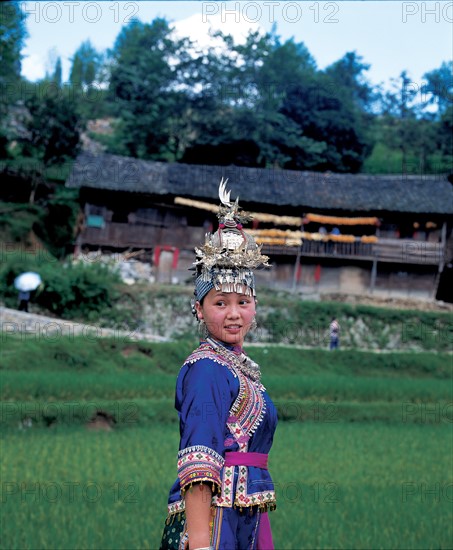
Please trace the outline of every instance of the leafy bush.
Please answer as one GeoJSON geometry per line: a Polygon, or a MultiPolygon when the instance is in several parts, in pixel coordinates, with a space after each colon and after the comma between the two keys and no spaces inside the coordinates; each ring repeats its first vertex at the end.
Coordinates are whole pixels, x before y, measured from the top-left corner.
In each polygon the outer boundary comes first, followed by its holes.
{"type": "Polygon", "coordinates": [[[57,187],[54,194],[47,203],[45,210],[42,214],[42,223],[33,225],[33,228],[37,235],[46,243],[47,247],[51,250],[52,254],[61,258],[67,253],[68,247],[72,246],[74,242],[74,229],[79,208],[78,197],[78,190],[67,189],[63,187],[57,187]]]}
{"type": "Polygon", "coordinates": [[[114,285],[120,282],[119,276],[113,273],[106,267],[100,264],[57,264],[52,266],[48,265],[43,271],[43,278],[46,282],[43,291],[37,295],[37,303],[61,317],[71,318],[82,316],[89,320],[95,320],[112,306],[113,300],[117,298],[119,294],[114,285]]]}
{"type": "Polygon", "coordinates": [[[119,276],[100,264],[76,264],[62,263],[46,251],[39,251],[33,254],[28,254],[23,251],[18,251],[3,255],[0,271],[0,294],[8,307],[15,307],[17,296],[17,292],[13,286],[15,277],[25,271],[36,271],[41,275],[43,282],[42,287],[36,290],[32,298],[38,305],[55,314],[64,318],[78,318],[82,317],[88,321],[94,321],[107,314],[120,293],[116,285],[121,282],[119,276]]]}
{"type": "Polygon", "coordinates": [[[40,217],[42,212],[41,208],[35,205],[0,202],[0,232],[4,243],[15,243],[26,242],[32,226],[40,221],[40,217]]]}
{"type": "Polygon", "coordinates": [[[302,301],[289,295],[271,293],[259,290],[258,328],[256,339],[263,342],[293,344],[314,347],[327,347],[329,340],[329,325],[332,317],[336,316],[341,326],[341,343],[346,347],[367,347],[387,350],[412,348],[418,350],[452,351],[453,338],[453,315],[449,312],[435,312],[384,308],[365,305],[356,305],[334,302],[316,302],[302,301]]]}

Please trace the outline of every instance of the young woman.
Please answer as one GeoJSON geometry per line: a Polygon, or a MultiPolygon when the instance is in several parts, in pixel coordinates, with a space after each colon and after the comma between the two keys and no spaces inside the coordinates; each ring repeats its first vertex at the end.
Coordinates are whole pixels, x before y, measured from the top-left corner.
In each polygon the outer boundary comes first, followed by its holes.
{"type": "Polygon", "coordinates": [[[246,355],[242,348],[246,334],[255,323],[256,303],[253,269],[267,262],[252,238],[242,230],[242,223],[247,217],[239,213],[238,203],[231,204],[221,181],[220,194],[221,202],[219,231],[212,235],[208,235],[204,247],[197,249],[194,311],[203,334],[200,346],[186,359],[177,379],[175,401],[180,420],[180,444],[178,456],[178,478],[170,491],[167,522],[160,549],[197,550],[205,549],[228,550],[273,550],[268,511],[275,509],[274,487],[267,466],[267,460],[277,422],[276,410],[260,380],[260,367],[246,355]]]}

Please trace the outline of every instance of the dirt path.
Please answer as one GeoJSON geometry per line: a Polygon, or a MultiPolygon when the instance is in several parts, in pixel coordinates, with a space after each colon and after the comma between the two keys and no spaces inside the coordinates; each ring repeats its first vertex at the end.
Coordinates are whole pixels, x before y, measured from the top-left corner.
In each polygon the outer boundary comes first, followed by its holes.
{"type": "Polygon", "coordinates": [[[19,334],[25,335],[29,337],[42,338],[53,340],[60,336],[86,336],[87,338],[110,337],[121,339],[156,341],[160,342],[164,341],[168,341],[168,339],[149,332],[127,331],[122,330],[105,328],[97,326],[73,322],[72,321],[49,317],[32,313],[27,313],[3,307],[0,307],[1,337],[4,338],[8,335],[19,334]]]}

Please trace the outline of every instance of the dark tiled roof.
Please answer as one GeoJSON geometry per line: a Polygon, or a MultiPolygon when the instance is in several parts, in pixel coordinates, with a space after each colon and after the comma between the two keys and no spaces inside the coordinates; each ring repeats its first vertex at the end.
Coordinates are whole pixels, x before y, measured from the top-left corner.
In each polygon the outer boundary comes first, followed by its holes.
{"type": "Polygon", "coordinates": [[[81,187],[162,195],[182,196],[201,199],[217,199],[220,177],[229,177],[233,197],[240,196],[241,204],[246,203],[298,207],[305,209],[341,210],[373,213],[381,211],[416,213],[453,214],[453,187],[446,176],[414,176],[322,173],[267,169],[200,165],[170,164],[109,155],[93,156],[84,153],[77,158],[66,186],[71,187],[81,187]]]}

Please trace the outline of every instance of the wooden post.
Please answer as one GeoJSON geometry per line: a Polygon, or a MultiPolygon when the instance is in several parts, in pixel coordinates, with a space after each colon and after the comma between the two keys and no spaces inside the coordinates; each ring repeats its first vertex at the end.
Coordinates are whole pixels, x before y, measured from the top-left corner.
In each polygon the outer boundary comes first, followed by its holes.
{"type": "Polygon", "coordinates": [[[377,271],[377,260],[375,259],[373,260],[371,276],[370,288],[370,292],[373,293],[375,286],[377,271]]]}
{"type": "Polygon", "coordinates": [[[442,226],[441,235],[441,248],[440,252],[441,252],[439,260],[438,269],[433,286],[432,299],[435,300],[437,293],[441,275],[444,267],[446,254],[446,237],[447,227],[445,221],[442,226]]]}
{"type": "Polygon", "coordinates": [[[441,234],[442,255],[442,264],[444,261],[446,249],[446,240],[447,226],[446,222],[444,222],[442,227],[441,234]]]}
{"type": "Polygon", "coordinates": [[[81,232],[80,232],[77,237],[75,243],[73,255],[74,260],[75,259],[77,259],[81,253],[82,249],[82,245],[83,239],[82,241],[82,236],[81,232]]]}
{"type": "Polygon", "coordinates": [[[297,277],[300,261],[301,253],[301,249],[302,243],[298,248],[296,259],[294,267],[293,278],[292,292],[294,293],[296,292],[297,284],[297,277]]]}
{"type": "MultiPolygon", "coordinates": [[[[371,275],[370,287],[370,291],[372,294],[375,288],[375,287],[377,272],[377,259],[375,258],[373,259],[371,275]]],[[[378,240],[380,236],[380,230],[379,226],[376,226],[376,229],[375,234],[377,238],[378,240]]],[[[372,253],[374,256],[373,244],[372,246],[372,253]]]]}
{"type": "MultiPolygon", "coordinates": [[[[301,242],[298,248],[296,259],[294,267],[293,277],[292,292],[294,293],[296,292],[297,284],[297,279],[300,261],[301,255],[301,249],[303,245],[303,241],[301,238],[301,242]]],[[[300,231],[303,232],[304,230],[304,224],[302,223],[300,227],[300,231]]]]}

